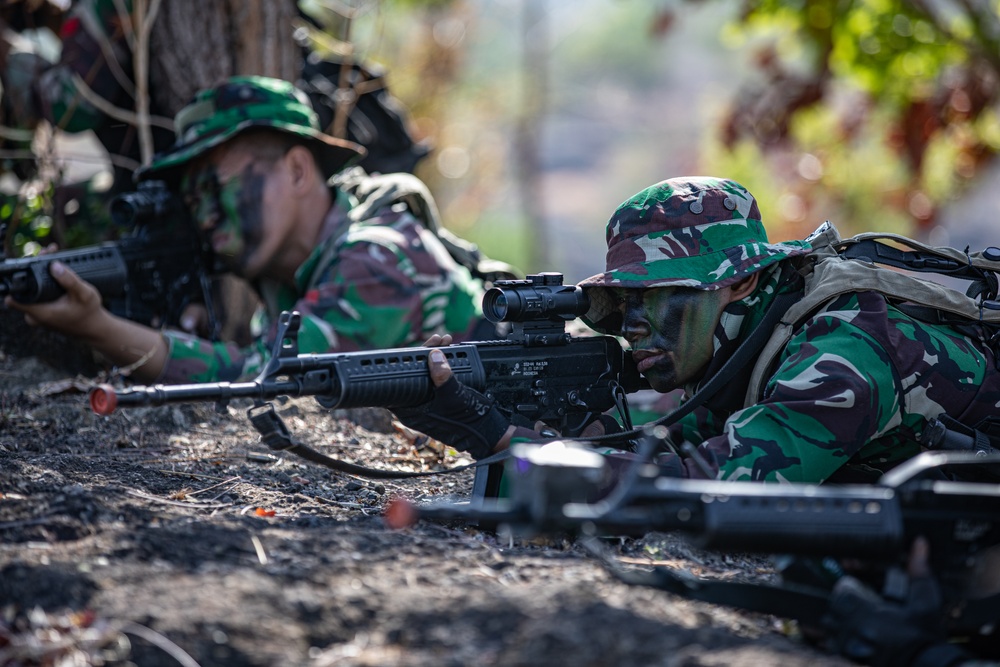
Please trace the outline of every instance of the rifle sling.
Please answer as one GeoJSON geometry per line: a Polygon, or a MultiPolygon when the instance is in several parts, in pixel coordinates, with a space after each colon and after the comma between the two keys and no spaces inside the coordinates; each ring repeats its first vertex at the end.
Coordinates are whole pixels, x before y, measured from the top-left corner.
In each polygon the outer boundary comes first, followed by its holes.
{"type": "Polygon", "coordinates": [[[473,463],[437,471],[395,471],[372,468],[350,463],[329,457],[294,439],[286,425],[270,403],[252,407],[247,412],[250,422],[260,434],[264,443],[274,451],[291,453],[311,462],[337,471],[370,479],[402,479],[454,473],[503,461],[511,456],[508,449],[473,463]]]}
{"type": "Polygon", "coordinates": [[[805,624],[817,626],[829,607],[829,592],[817,588],[804,586],[789,587],[741,582],[708,580],[664,566],[657,566],[650,570],[642,570],[623,567],[596,538],[585,538],[580,544],[601,562],[610,573],[624,583],[658,589],[690,599],[798,620],[805,624]]]}

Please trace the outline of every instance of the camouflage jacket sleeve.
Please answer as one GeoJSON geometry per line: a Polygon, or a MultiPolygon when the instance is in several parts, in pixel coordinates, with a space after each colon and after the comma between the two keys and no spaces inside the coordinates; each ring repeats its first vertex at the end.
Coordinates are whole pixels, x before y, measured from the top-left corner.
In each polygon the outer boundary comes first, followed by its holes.
{"type": "Polygon", "coordinates": [[[352,224],[345,235],[336,240],[336,250],[328,262],[321,262],[311,272],[310,284],[302,285],[303,297],[294,305],[301,313],[311,316],[300,334],[300,347],[344,351],[408,346],[421,343],[434,333],[453,333],[459,338],[473,327],[481,315],[480,304],[483,285],[453,260],[435,236],[407,213],[391,212],[374,221],[352,224]]]}
{"type": "Polygon", "coordinates": [[[214,382],[230,382],[249,379],[257,375],[269,355],[266,341],[262,340],[247,348],[241,348],[234,343],[220,342],[212,342],[178,331],[167,331],[163,333],[167,341],[169,350],[166,364],[157,382],[169,384],[214,382]]]}

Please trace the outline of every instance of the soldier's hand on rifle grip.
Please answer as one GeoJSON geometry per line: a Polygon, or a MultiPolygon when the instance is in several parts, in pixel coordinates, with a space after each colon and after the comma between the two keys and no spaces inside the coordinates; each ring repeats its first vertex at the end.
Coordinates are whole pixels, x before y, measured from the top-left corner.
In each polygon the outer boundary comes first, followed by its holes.
{"type": "MultiPolygon", "coordinates": [[[[432,381],[436,388],[445,384],[452,376],[452,372],[446,358],[442,355],[431,355],[428,361],[429,373],[432,381]]],[[[424,343],[424,347],[444,347],[452,344],[453,338],[451,334],[432,334],[424,343]]]]}
{"type": "Polygon", "coordinates": [[[99,333],[98,319],[104,311],[100,294],[96,288],[79,277],[70,269],[60,262],[55,261],[50,264],[50,274],[67,293],[57,299],[47,303],[23,304],[8,296],[5,300],[5,306],[24,312],[27,324],[34,326],[43,326],[57,331],[86,339],[99,333]]]}

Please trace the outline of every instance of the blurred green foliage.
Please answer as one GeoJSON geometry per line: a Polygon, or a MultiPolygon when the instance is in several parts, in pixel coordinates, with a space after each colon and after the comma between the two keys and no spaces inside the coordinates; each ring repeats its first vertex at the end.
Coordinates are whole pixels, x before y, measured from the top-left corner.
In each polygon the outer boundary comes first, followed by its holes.
{"type": "MultiPolygon", "coordinates": [[[[531,220],[567,212],[528,211],[515,183],[525,167],[516,154],[518,133],[534,113],[543,141],[568,140],[581,145],[559,152],[561,163],[543,165],[549,174],[560,169],[602,179],[602,187],[619,194],[617,201],[667,173],[660,155],[689,140],[705,115],[703,95],[724,108],[698,151],[670,163],[671,167],[738,178],[758,196],[775,237],[801,237],[827,218],[849,232],[875,228],[911,233],[933,226],[939,207],[960,195],[1000,149],[1000,118],[997,113],[1000,58],[998,2],[968,3],[955,0],[647,0],[581,0],[570,8],[554,0],[527,0],[499,3],[492,0],[301,0],[327,26],[319,44],[337,50],[339,40],[349,35],[353,56],[387,66],[391,91],[409,107],[417,135],[433,143],[434,151],[416,170],[437,196],[446,224],[493,256],[520,264],[538,242],[531,220]],[[535,36],[548,42],[542,61],[526,64],[525,6],[534,1],[549,9],[547,26],[535,36]],[[686,48],[709,45],[721,62],[695,68],[704,91],[674,104],[668,97],[673,85],[692,91],[686,48]],[[544,99],[536,110],[526,79],[534,67],[544,75],[544,99]],[[725,68],[725,85],[710,78],[725,68]]],[[[594,197],[593,211],[571,213],[585,234],[597,235],[611,208],[594,197]]],[[[33,217],[45,218],[44,205],[17,226],[26,244],[33,217]]],[[[553,160],[551,146],[539,149],[540,159],[553,160]]],[[[578,180],[568,179],[560,187],[576,188],[578,180]]]]}
{"type": "MultiPolygon", "coordinates": [[[[779,212],[783,226],[811,224],[821,211],[834,211],[845,219],[838,222],[847,229],[877,228],[914,233],[932,228],[940,206],[958,197],[1000,150],[1000,123],[996,114],[1000,93],[1000,15],[997,3],[933,2],[922,0],[741,0],[739,17],[724,28],[725,41],[746,54],[757,70],[756,80],[736,94],[723,121],[710,164],[753,163],[784,183],[782,195],[799,198],[801,204],[779,212]]],[[[753,190],[759,176],[746,179],[753,190]]]]}
{"type": "Polygon", "coordinates": [[[28,188],[22,193],[0,195],[0,225],[4,229],[3,248],[6,256],[17,257],[36,254],[52,241],[53,221],[51,214],[51,203],[54,186],[50,183],[40,188],[28,188]]]}

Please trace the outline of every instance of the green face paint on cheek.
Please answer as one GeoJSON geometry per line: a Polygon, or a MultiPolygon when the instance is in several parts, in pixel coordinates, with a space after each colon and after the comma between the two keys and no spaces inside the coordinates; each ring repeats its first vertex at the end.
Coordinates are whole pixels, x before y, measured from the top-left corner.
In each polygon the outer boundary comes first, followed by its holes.
{"type": "Polygon", "coordinates": [[[216,169],[211,165],[205,167],[192,176],[185,177],[181,187],[188,205],[200,228],[206,236],[216,254],[224,261],[236,268],[234,260],[242,255],[243,251],[242,237],[234,223],[234,219],[224,202],[225,195],[219,181],[216,169]]]}
{"type": "Polygon", "coordinates": [[[250,256],[260,247],[264,232],[263,193],[267,175],[256,172],[252,161],[239,173],[220,184],[217,171],[213,166],[205,167],[196,174],[185,178],[182,184],[182,192],[199,225],[208,238],[215,253],[234,270],[244,269],[250,256]]]}
{"type": "Polygon", "coordinates": [[[651,288],[643,291],[642,303],[634,306],[637,310],[630,316],[643,319],[648,327],[648,334],[633,341],[633,347],[659,354],[654,363],[643,371],[653,387],[660,391],[667,391],[684,385],[698,378],[713,355],[713,335],[723,303],[719,292],[679,288],[651,288]]]}
{"type": "Polygon", "coordinates": [[[219,185],[215,169],[211,167],[206,167],[191,175],[186,175],[181,182],[181,192],[186,204],[200,228],[205,231],[213,229],[218,222],[218,193],[219,185]]]}
{"type": "Polygon", "coordinates": [[[232,219],[242,238],[243,246],[243,262],[261,246],[265,232],[263,204],[266,175],[255,171],[252,162],[240,175],[229,180],[222,188],[222,202],[228,219],[232,219]]]}
{"type": "Polygon", "coordinates": [[[703,293],[681,298],[677,302],[672,336],[674,343],[674,362],[677,376],[680,382],[686,382],[696,377],[711,358],[713,351],[712,339],[715,326],[718,318],[717,299],[711,298],[717,292],[703,293]]]}

